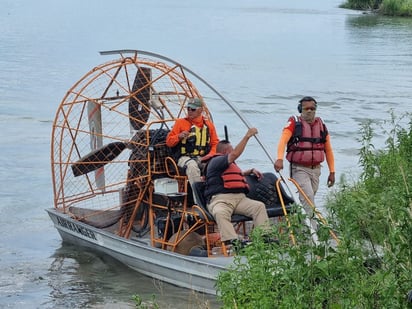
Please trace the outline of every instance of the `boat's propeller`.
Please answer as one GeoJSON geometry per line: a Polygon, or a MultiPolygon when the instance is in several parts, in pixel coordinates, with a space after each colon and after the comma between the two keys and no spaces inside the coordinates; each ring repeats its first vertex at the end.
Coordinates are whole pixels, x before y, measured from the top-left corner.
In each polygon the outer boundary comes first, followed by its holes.
{"type": "Polygon", "coordinates": [[[142,128],[147,122],[149,118],[151,105],[150,103],[151,93],[151,89],[150,85],[151,81],[151,69],[144,67],[138,67],[137,71],[132,88],[133,95],[129,101],[129,120],[131,125],[133,129],[138,130],[142,128]]]}
{"type": "Polygon", "coordinates": [[[81,158],[71,166],[74,176],[78,176],[83,175],[96,170],[101,167],[115,159],[127,146],[129,144],[125,142],[112,142],[97,149],[86,155],[81,158]]]}
{"type": "MultiPolygon", "coordinates": [[[[128,108],[130,125],[136,130],[141,129],[148,121],[150,114],[151,106],[155,104],[154,109],[161,119],[165,118],[158,104],[163,105],[158,97],[151,99],[151,68],[139,67],[134,80],[131,92],[135,94],[130,98],[128,108]]],[[[81,158],[71,166],[73,173],[75,177],[94,171],[105,165],[115,159],[129,144],[124,142],[113,142],[93,151],[81,158]]]]}
{"type": "MultiPolygon", "coordinates": [[[[103,166],[112,161],[124,151],[127,147],[133,151],[136,150],[136,145],[139,145],[139,138],[141,138],[141,134],[137,133],[130,141],[126,142],[119,142],[121,141],[112,142],[97,149],[84,156],[77,161],[71,165],[72,170],[75,177],[83,175],[96,170],[103,166]]],[[[164,124],[162,123],[161,127],[154,132],[153,136],[150,136],[150,142],[146,149],[152,149],[155,144],[159,142],[159,138],[164,139],[166,138],[161,134],[169,131],[164,129],[163,130],[164,124]]]]}

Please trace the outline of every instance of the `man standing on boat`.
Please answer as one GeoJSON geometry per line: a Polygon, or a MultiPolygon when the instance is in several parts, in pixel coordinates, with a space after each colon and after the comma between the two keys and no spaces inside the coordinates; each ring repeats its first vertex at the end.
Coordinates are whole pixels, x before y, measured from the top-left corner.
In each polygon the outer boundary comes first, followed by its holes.
{"type": "Polygon", "coordinates": [[[166,139],[166,145],[172,148],[176,158],[178,166],[184,169],[189,181],[191,185],[195,182],[201,181],[200,157],[210,154],[214,154],[216,151],[216,146],[219,141],[215,127],[212,122],[207,119],[202,115],[203,111],[203,101],[199,98],[190,98],[187,107],[187,117],[183,118],[177,119],[172,129],[169,133],[166,139]]]}
{"type": "MultiPolygon", "coordinates": [[[[313,207],[315,196],[319,186],[319,180],[321,172],[321,164],[324,160],[326,154],[326,159],[330,173],[327,182],[328,187],[334,186],[335,180],[335,175],[334,156],[329,134],[327,129],[321,118],[315,116],[317,107],[317,101],[312,97],[306,96],[299,101],[298,108],[300,116],[291,116],[283,130],[278,144],[277,153],[277,159],[274,164],[274,168],[278,172],[284,168],[283,159],[286,147],[286,158],[290,163],[290,176],[296,181],[308,198],[313,207]]],[[[313,209],[303,195],[300,193],[299,198],[304,207],[310,219],[313,217],[313,209]]],[[[311,220],[313,228],[317,229],[317,224],[311,220]]]]}
{"type": "Polygon", "coordinates": [[[240,168],[236,165],[235,161],[243,152],[249,139],[258,132],[256,128],[250,128],[242,139],[234,149],[228,140],[224,140],[219,142],[216,149],[217,153],[209,158],[203,158],[207,160],[205,173],[206,181],[205,197],[208,202],[208,209],[215,219],[221,235],[221,239],[226,245],[231,244],[237,245],[238,240],[238,236],[231,222],[231,218],[232,214],[239,214],[253,218],[254,226],[260,226],[266,229],[269,229],[269,220],[266,209],[265,204],[260,201],[250,199],[246,195],[249,191],[247,182],[245,178],[246,175],[255,174],[259,179],[263,176],[260,172],[253,168],[242,172],[240,168]]]}

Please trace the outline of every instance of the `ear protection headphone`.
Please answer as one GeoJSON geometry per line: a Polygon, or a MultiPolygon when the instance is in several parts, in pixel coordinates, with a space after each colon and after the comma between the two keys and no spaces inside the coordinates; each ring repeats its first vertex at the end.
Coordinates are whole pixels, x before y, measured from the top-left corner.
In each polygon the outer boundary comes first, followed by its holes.
{"type": "Polygon", "coordinates": [[[299,113],[302,113],[302,102],[311,101],[315,102],[315,106],[317,107],[317,102],[314,98],[309,96],[307,96],[303,97],[300,101],[299,99],[299,103],[297,107],[299,113]]]}

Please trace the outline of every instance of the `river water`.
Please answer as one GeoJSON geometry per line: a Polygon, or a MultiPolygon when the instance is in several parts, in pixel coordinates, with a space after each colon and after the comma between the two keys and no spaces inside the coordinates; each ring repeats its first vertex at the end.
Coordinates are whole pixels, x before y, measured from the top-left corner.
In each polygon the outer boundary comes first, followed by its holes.
{"type": "MultiPolygon", "coordinates": [[[[56,108],[70,86],[94,66],[110,59],[102,58],[97,51],[120,49],[142,49],[162,54],[182,63],[200,75],[215,87],[239,109],[251,124],[259,129],[259,135],[269,152],[274,154],[280,132],[288,117],[296,112],[297,101],[306,94],[316,97],[319,103],[318,113],[328,125],[336,157],[337,181],[344,175],[350,179],[357,179],[359,125],[369,118],[378,124],[389,119],[390,109],[399,114],[409,111],[412,97],[412,19],[378,17],[338,8],[340,1],[256,0],[198,1],[186,0],[176,1],[162,0],[144,1],[120,0],[115,2],[87,1],[42,1],[2,0],[0,15],[0,175],[0,308],[114,308],[131,303],[131,295],[137,294],[148,300],[153,293],[162,308],[197,308],[201,307],[218,308],[219,304],[214,297],[193,294],[186,290],[159,283],[133,272],[109,258],[63,245],[44,209],[53,206],[49,160],[51,126],[56,108]]],[[[242,158],[241,164],[256,166],[263,170],[272,171],[269,159],[255,156],[250,146],[242,158]]],[[[330,192],[326,187],[327,168],[325,166],[317,202],[321,204],[330,192]]],[[[377,148],[384,146],[384,136],[377,130],[375,142],[377,148]]],[[[235,139],[244,133],[231,122],[230,129],[235,139]]],[[[224,123],[224,115],[214,115],[215,119],[224,123]]]]}

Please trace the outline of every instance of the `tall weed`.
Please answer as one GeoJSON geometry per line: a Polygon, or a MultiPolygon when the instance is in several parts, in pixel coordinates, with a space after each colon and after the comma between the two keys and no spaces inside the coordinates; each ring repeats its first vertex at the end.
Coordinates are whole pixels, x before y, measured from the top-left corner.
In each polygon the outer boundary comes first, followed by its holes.
{"type": "Polygon", "coordinates": [[[283,223],[272,231],[279,243],[266,244],[261,239],[258,229],[252,233],[253,243],[244,249],[241,255],[235,257],[235,263],[231,270],[221,273],[217,282],[217,290],[225,308],[408,308],[407,294],[412,288],[412,162],[412,120],[408,113],[398,119],[393,114],[386,124],[390,129],[384,132],[387,137],[385,149],[377,151],[373,144],[374,130],[371,121],[361,126],[359,140],[362,144],[359,161],[362,172],[360,180],[352,184],[347,182],[342,178],[335,194],[330,197],[327,206],[330,214],[327,218],[328,224],[321,227],[318,232],[319,242],[314,242],[308,230],[301,225],[306,216],[298,211],[289,216],[289,224],[283,223]],[[328,237],[330,229],[339,235],[339,244],[335,245],[328,237]],[[404,129],[399,123],[402,118],[409,119],[408,128],[404,129]],[[296,245],[292,245],[292,234],[296,241],[296,245]]]}
{"type": "Polygon", "coordinates": [[[385,15],[394,16],[412,16],[412,0],[383,0],[383,1],[380,7],[380,12],[385,15]]]}

